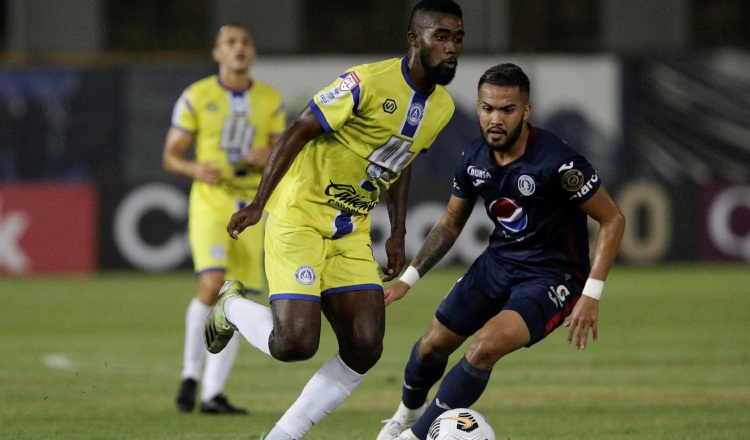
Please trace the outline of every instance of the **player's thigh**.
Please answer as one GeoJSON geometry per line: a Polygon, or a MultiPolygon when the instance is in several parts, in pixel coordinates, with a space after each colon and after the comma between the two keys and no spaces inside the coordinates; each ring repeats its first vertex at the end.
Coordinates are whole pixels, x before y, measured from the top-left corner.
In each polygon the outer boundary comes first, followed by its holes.
{"type": "Polygon", "coordinates": [[[191,209],[188,224],[188,232],[195,271],[199,274],[206,271],[227,270],[228,254],[231,239],[226,232],[226,226],[228,211],[197,209],[191,209]]]}
{"type": "Polygon", "coordinates": [[[258,294],[264,289],[266,283],[263,260],[264,252],[264,221],[247,228],[239,236],[237,240],[230,240],[228,253],[226,279],[234,279],[242,281],[245,286],[247,293],[258,294]]]}
{"type": "Polygon", "coordinates": [[[324,238],[317,231],[312,228],[289,224],[277,219],[274,215],[269,215],[266,221],[265,240],[265,267],[271,301],[286,299],[320,302],[321,276],[325,261],[326,244],[324,238]]]}
{"type": "Polygon", "coordinates": [[[570,314],[579,296],[575,291],[572,282],[566,279],[564,273],[557,276],[542,276],[517,284],[513,289],[511,297],[503,309],[514,311],[520,315],[527,326],[530,336],[529,347],[543,339],[556,328],[564,322],[566,316],[570,314]]]}
{"type": "Polygon", "coordinates": [[[469,269],[454,285],[442,301],[437,310],[435,316],[439,322],[452,332],[465,337],[471,336],[493,317],[500,312],[508,299],[510,294],[507,272],[495,263],[490,256],[485,253],[479,256],[469,269]]]}
{"type": "Polygon", "coordinates": [[[335,240],[327,240],[328,246],[326,250],[325,263],[321,277],[321,296],[335,295],[341,292],[360,290],[377,290],[382,292],[382,283],[378,271],[378,265],[373,256],[369,231],[358,231],[335,240]]]}

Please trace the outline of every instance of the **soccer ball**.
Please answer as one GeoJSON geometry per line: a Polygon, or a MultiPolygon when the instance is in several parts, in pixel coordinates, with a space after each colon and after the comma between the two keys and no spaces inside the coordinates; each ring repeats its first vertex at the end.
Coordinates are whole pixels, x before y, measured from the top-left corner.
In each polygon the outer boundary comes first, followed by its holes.
{"type": "Polygon", "coordinates": [[[459,408],[446,411],[433,421],[428,431],[427,440],[495,440],[495,434],[485,417],[475,410],[464,408],[459,408]]]}

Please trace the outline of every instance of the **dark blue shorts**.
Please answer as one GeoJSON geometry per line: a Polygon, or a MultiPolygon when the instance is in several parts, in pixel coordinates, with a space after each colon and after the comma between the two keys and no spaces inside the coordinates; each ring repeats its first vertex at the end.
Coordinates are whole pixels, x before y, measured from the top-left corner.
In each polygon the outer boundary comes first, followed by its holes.
{"type": "Polygon", "coordinates": [[[528,269],[499,264],[485,251],[475,261],[464,276],[459,279],[438,307],[436,318],[446,327],[457,334],[468,337],[483,327],[485,323],[503,310],[512,310],[518,312],[524,320],[531,336],[530,346],[539,341],[563,323],[580,296],[582,287],[575,283],[571,274],[563,272],[532,273],[528,269]]]}

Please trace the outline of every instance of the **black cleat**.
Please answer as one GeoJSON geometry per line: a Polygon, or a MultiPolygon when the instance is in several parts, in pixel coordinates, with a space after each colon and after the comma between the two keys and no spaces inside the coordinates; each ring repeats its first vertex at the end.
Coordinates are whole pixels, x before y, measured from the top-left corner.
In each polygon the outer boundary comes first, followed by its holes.
{"type": "Polygon", "coordinates": [[[230,404],[225,395],[219,394],[209,401],[202,401],[200,409],[201,413],[208,414],[247,414],[247,409],[236,407],[230,404]]]}
{"type": "Polygon", "coordinates": [[[197,382],[192,379],[188,378],[182,380],[175,402],[177,409],[182,412],[191,412],[195,406],[197,382]]]}

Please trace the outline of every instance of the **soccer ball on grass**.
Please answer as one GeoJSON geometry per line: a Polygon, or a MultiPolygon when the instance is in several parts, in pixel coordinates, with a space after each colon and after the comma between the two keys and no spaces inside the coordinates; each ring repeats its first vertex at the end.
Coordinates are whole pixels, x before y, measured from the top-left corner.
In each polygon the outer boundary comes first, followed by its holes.
{"type": "Polygon", "coordinates": [[[428,431],[427,440],[495,440],[495,434],[485,417],[475,410],[464,408],[459,408],[446,411],[433,421],[428,431]]]}

